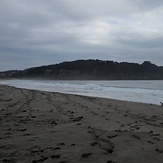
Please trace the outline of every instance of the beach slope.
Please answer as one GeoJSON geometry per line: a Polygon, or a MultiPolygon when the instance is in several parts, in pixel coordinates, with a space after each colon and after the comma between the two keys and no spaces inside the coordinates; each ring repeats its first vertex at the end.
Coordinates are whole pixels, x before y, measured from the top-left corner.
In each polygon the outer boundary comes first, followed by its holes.
{"type": "Polygon", "coordinates": [[[108,99],[65,94],[14,88],[8,86],[0,85],[0,162],[9,163],[7,162],[16,163],[27,163],[31,162],[36,163],[48,163],[52,162],[65,163],[90,162],[105,163],[162,163],[163,157],[163,106],[145,104],[128,102],[108,99]]]}

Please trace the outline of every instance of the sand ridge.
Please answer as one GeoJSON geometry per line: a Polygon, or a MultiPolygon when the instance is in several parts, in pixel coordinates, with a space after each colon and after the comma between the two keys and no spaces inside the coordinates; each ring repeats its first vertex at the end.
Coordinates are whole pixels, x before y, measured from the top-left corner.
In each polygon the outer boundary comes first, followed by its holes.
{"type": "Polygon", "coordinates": [[[88,162],[107,163],[162,163],[163,157],[163,106],[152,105],[128,102],[108,99],[65,94],[14,88],[8,86],[0,85],[0,158],[0,162],[27,163],[31,162],[34,163],[47,163],[51,162],[64,163],[88,162]]]}

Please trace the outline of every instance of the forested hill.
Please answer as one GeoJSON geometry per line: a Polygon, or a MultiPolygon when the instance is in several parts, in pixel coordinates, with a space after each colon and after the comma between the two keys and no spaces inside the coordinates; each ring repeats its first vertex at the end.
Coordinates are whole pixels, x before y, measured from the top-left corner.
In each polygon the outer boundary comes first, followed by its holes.
{"type": "Polygon", "coordinates": [[[122,62],[120,63],[111,61],[93,60],[76,60],[78,61],[65,62],[58,64],[31,68],[20,71],[10,71],[0,72],[0,77],[1,79],[12,78],[27,79],[25,78],[44,79],[65,80],[163,80],[163,67],[157,66],[146,60],[143,64],[133,63],[122,62]]]}

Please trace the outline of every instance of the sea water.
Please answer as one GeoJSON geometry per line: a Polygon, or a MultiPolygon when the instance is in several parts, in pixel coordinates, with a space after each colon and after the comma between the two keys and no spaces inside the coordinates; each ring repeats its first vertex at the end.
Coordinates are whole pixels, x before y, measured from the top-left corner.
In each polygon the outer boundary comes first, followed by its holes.
{"type": "Polygon", "coordinates": [[[160,105],[160,102],[163,102],[163,81],[159,80],[148,80],[142,81],[143,80],[135,81],[137,80],[130,81],[126,80],[122,81],[122,80],[100,81],[80,81],[58,80],[2,80],[1,79],[0,84],[3,84],[13,86],[20,88],[24,88],[31,89],[47,91],[52,92],[56,92],[72,94],[85,95],[87,96],[100,97],[115,99],[129,101],[147,103],[152,104],[156,104],[160,105]]]}

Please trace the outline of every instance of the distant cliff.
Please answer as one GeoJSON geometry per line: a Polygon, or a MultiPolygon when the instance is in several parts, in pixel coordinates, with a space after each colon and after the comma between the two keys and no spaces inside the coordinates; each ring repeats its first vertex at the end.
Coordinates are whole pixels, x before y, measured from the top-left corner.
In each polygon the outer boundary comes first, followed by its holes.
{"type": "Polygon", "coordinates": [[[78,61],[65,62],[58,64],[51,65],[31,68],[20,71],[10,71],[0,72],[0,78],[2,79],[15,78],[23,79],[30,78],[34,79],[39,78],[44,79],[65,80],[163,80],[163,68],[162,66],[158,66],[146,60],[143,64],[133,63],[122,62],[120,63],[111,61],[93,60],[76,60],[78,61]]]}

